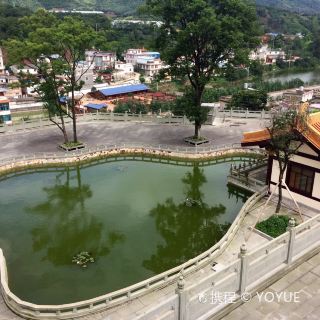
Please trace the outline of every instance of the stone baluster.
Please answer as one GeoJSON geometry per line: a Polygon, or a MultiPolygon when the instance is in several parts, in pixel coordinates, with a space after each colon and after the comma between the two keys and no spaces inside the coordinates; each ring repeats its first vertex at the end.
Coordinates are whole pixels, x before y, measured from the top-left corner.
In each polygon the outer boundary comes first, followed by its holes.
{"type": "Polygon", "coordinates": [[[179,313],[178,319],[181,320],[187,320],[187,315],[186,311],[187,303],[187,293],[185,290],[185,281],[183,275],[181,274],[178,281],[177,286],[176,292],[178,295],[179,302],[179,306],[178,315],[179,313]]]}
{"type": "Polygon", "coordinates": [[[243,244],[240,248],[240,250],[239,257],[241,261],[240,268],[240,294],[242,294],[245,292],[247,284],[247,273],[248,269],[247,250],[246,244],[243,244]]]}
{"type": "Polygon", "coordinates": [[[289,231],[289,238],[288,249],[287,260],[287,264],[291,264],[293,255],[293,251],[295,238],[296,233],[295,226],[296,223],[294,218],[291,218],[289,221],[288,228],[287,226],[287,231],[289,231]]]}

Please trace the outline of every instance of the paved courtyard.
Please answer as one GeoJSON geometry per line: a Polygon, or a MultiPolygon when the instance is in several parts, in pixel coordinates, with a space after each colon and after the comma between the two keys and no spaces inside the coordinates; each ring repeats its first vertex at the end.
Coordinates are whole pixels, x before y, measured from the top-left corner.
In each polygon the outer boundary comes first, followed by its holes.
{"type": "Polygon", "coordinates": [[[228,315],[224,317],[224,320],[310,320],[320,320],[320,253],[302,264],[297,268],[289,273],[266,289],[263,293],[271,292],[276,293],[286,292],[287,294],[297,292],[297,295],[299,302],[285,302],[281,299],[280,303],[276,301],[268,302],[264,301],[264,298],[260,303],[258,296],[256,296],[250,301],[237,308],[228,315]]]}
{"type": "MultiPolygon", "coordinates": [[[[189,125],[162,125],[150,123],[124,122],[102,122],[78,123],[78,132],[79,140],[86,143],[89,146],[130,143],[156,145],[183,146],[188,146],[183,140],[185,137],[193,135],[193,126],[189,125]]],[[[62,142],[62,136],[59,130],[55,126],[38,130],[33,130],[11,134],[1,135],[0,158],[39,152],[58,152],[57,145],[62,142]]],[[[240,143],[243,132],[258,129],[264,127],[264,122],[259,120],[249,119],[242,119],[228,122],[222,126],[217,127],[209,126],[203,126],[201,134],[210,139],[210,145],[220,146],[225,144],[240,143]]]]}

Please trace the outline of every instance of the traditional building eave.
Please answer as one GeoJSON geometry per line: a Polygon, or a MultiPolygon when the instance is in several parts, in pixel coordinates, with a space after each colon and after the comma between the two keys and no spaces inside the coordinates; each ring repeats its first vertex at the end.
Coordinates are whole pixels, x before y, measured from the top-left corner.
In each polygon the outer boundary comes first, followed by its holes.
{"type": "MultiPolygon", "coordinates": [[[[308,130],[302,133],[307,142],[318,152],[320,152],[320,113],[315,113],[310,115],[308,119],[308,130]]],[[[259,131],[249,132],[245,132],[242,139],[241,144],[243,146],[256,146],[265,147],[268,143],[271,137],[268,129],[264,129],[259,131]]]]}

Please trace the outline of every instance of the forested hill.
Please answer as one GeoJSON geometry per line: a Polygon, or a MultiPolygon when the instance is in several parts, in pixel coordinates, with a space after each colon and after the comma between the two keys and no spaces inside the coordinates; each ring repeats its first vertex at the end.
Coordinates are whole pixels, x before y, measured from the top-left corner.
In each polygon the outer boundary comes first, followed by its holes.
{"type": "Polygon", "coordinates": [[[320,12],[320,0],[256,0],[257,5],[269,6],[267,7],[277,8],[285,10],[290,11],[301,13],[313,14],[317,13],[318,15],[320,12]]]}
{"type": "Polygon", "coordinates": [[[137,7],[142,4],[145,0],[66,0],[4,0],[0,0],[0,4],[10,4],[14,6],[18,6],[27,7],[33,9],[43,7],[47,9],[58,8],[70,9],[83,10],[92,10],[113,11],[119,14],[130,14],[135,12],[137,7]]]}
{"type": "MultiPolygon", "coordinates": [[[[66,0],[0,0],[0,3],[26,7],[33,9],[44,7],[48,9],[57,8],[84,10],[92,10],[113,11],[119,14],[131,14],[135,12],[136,8],[144,2],[144,0],[66,0]]],[[[320,13],[320,0],[256,0],[256,4],[291,11],[310,14],[320,13]]]]}

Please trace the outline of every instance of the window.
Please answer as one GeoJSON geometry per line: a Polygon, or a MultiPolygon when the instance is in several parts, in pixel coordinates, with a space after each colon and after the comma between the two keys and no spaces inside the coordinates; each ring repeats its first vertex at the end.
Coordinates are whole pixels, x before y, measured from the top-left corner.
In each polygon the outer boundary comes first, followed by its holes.
{"type": "Polygon", "coordinates": [[[289,188],[293,191],[300,194],[308,196],[312,196],[315,172],[312,168],[306,167],[302,165],[293,163],[290,163],[288,170],[286,182],[289,188]]]}
{"type": "Polygon", "coordinates": [[[11,116],[9,115],[4,115],[0,116],[0,124],[11,121],[11,116]]]}
{"type": "Polygon", "coordinates": [[[8,111],[9,109],[9,104],[7,103],[0,103],[0,111],[8,111]]]}

